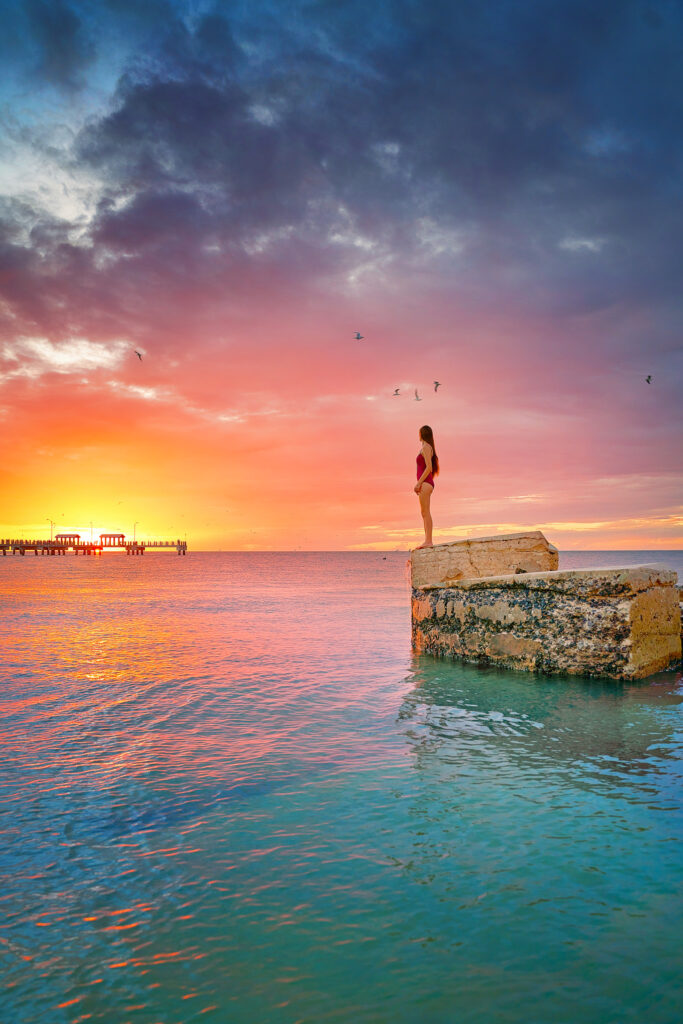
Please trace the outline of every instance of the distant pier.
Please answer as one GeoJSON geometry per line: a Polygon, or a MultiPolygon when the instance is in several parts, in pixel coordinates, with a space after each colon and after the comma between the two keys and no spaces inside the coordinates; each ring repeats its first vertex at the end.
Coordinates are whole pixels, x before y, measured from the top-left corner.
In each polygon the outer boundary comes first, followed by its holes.
{"type": "Polygon", "coordinates": [[[69,551],[86,556],[101,554],[105,550],[125,550],[127,555],[144,555],[146,549],[176,549],[178,555],[185,555],[187,551],[187,541],[178,539],[174,540],[154,540],[140,541],[127,539],[124,533],[102,533],[97,541],[84,541],[78,533],[60,533],[52,540],[18,538],[12,539],[0,539],[0,547],[3,557],[9,553],[24,556],[28,552],[33,552],[35,556],[45,556],[66,555],[69,551]]]}

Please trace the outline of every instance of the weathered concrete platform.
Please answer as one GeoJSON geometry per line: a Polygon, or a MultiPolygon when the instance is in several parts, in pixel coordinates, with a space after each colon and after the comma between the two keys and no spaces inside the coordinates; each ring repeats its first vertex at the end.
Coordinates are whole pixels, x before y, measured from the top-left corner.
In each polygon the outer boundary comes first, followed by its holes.
{"type": "Polygon", "coordinates": [[[447,584],[412,587],[412,636],[414,649],[435,655],[461,658],[466,661],[546,673],[558,673],[636,680],[667,668],[681,658],[681,630],[677,573],[664,566],[656,564],[614,568],[518,573],[460,580],[447,584]]]}
{"type": "Polygon", "coordinates": [[[556,570],[559,563],[559,555],[557,549],[549,543],[540,530],[487,537],[477,537],[415,550],[411,554],[411,586],[420,588],[431,585],[442,585],[462,579],[478,578],[504,574],[556,570]]]}

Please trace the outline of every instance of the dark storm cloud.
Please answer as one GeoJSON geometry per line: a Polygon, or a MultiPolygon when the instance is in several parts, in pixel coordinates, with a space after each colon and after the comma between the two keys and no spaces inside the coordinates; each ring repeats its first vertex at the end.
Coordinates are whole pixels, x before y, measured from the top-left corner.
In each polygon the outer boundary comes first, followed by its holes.
{"type": "Polygon", "coordinates": [[[173,185],[191,186],[199,190],[204,186],[220,187],[228,199],[258,203],[261,196],[273,196],[273,210],[306,169],[295,138],[287,138],[282,129],[274,130],[258,123],[247,111],[248,97],[240,87],[231,83],[220,88],[202,81],[126,83],[121,92],[121,103],[117,110],[83,133],[79,142],[78,156],[104,172],[115,187],[142,189],[173,185]]]}
{"type": "MultiPolygon", "coordinates": [[[[300,3],[220,6],[193,19],[181,5],[159,4],[153,9],[112,0],[101,8],[145,38],[145,52],[132,52],[109,110],[93,118],[78,137],[72,158],[101,177],[105,192],[90,230],[91,249],[72,253],[53,224],[31,236],[41,274],[113,307],[116,296],[160,280],[172,283],[181,251],[183,269],[198,283],[220,265],[224,286],[243,289],[262,274],[306,281],[344,271],[360,255],[352,240],[360,234],[399,269],[431,258],[432,281],[477,303],[506,302],[560,314],[636,304],[678,309],[683,230],[680,200],[683,12],[677,3],[526,0],[517,4],[472,2],[300,3]],[[440,231],[464,232],[465,250],[457,255],[420,237],[419,224],[426,219],[440,231]],[[84,263],[77,286],[59,275],[75,260],[84,263]],[[157,31],[150,37],[149,11],[157,31]]],[[[35,3],[36,33],[55,73],[68,83],[88,59],[76,7],[35,3]]]]}
{"type": "MultiPolygon", "coordinates": [[[[670,25],[651,26],[640,4],[534,3],[515,5],[421,3],[384,5],[369,34],[362,27],[369,17],[359,5],[329,5],[307,6],[310,32],[301,39],[284,25],[277,42],[267,36],[257,79],[223,80],[210,56],[197,42],[205,35],[220,40],[220,33],[201,22],[195,32],[173,32],[173,62],[176,73],[184,57],[189,74],[171,82],[140,80],[121,89],[119,109],[82,140],[82,153],[117,174],[126,160],[130,179],[144,173],[222,183],[247,199],[246,192],[272,191],[274,207],[292,197],[295,176],[302,182],[311,175],[362,212],[384,207],[387,186],[395,185],[393,199],[407,198],[444,217],[474,216],[492,222],[499,211],[520,206],[542,219],[552,213],[580,218],[576,227],[595,227],[600,213],[607,229],[614,227],[614,205],[657,190],[671,172],[659,162],[664,155],[680,161],[680,139],[666,130],[683,118],[683,75],[673,39],[682,22],[670,7],[670,25]],[[398,142],[411,187],[400,188],[372,157],[371,146],[398,142]],[[255,123],[248,105],[261,105],[274,121],[269,125],[255,123]],[[651,116],[658,107],[662,128],[651,116]]],[[[235,53],[232,33],[225,27],[232,61],[235,53]]]]}
{"type": "Polygon", "coordinates": [[[38,57],[35,70],[49,83],[66,88],[76,88],[82,81],[82,74],[94,57],[95,47],[85,28],[76,8],[62,0],[25,0],[24,6],[30,33],[38,51],[38,57]]]}
{"type": "Polygon", "coordinates": [[[191,244],[192,240],[206,238],[211,229],[211,218],[194,196],[184,193],[154,193],[147,191],[140,194],[120,213],[111,210],[105,202],[102,206],[93,234],[94,241],[112,250],[140,252],[149,247],[155,247],[181,237],[184,245],[191,244]]]}

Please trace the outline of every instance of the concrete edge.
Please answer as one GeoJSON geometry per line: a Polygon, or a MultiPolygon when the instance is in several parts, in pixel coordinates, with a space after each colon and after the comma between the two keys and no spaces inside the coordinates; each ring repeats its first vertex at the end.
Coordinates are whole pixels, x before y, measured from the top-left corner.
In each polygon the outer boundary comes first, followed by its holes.
{"type": "Polygon", "coordinates": [[[678,573],[662,563],[644,563],[640,564],[579,569],[550,570],[526,573],[517,573],[494,576],[453,580],[412,588],[421,591],[485,589],[495,587],[528,587],[536,583],[561,583],[567,580],[601,578],[608,582],[618,582],[620,574],[627,574],[623,582],[637,583],[645,585],[656,584],[678,586],[678,573]]]}
{"type": "Polygon", "coordinates": [[[553,548],[541,530],[532,530],[506,534],[489,535],[480,537],[470,537],[441,544],[436,544],[431,548],[416,548],[409,551],[410,556],[417,555],[420,557],[420,551],[432,552],[438,549],[456,546],[470,546],[477,543],[524,538],[543,539],[548,543],[549,547],[553,548]]]}

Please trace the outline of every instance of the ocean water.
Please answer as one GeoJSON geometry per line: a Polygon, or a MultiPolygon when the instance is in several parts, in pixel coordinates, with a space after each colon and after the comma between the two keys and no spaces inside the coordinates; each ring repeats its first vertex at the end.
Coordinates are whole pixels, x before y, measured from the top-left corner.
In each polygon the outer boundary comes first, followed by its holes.
{"type": "MultiPolygon", "coordinates": [[[[662,673],[636,684],[532,675],[455,664],[411,654],[406,554],[168,554],[52,559],[14,556],[0,561],[0,607],[2,611],[0,813],[0,959],[3,1024],[111,1024],[389,1022],[580,1024],[668,1024],[681,1018],[681,875],[683,844],[683,686],[679,672],[662,673]]],[[[562,557],[561,566],[661,561],[683,571],[682,552],[574,553],[562,557]]]]}

